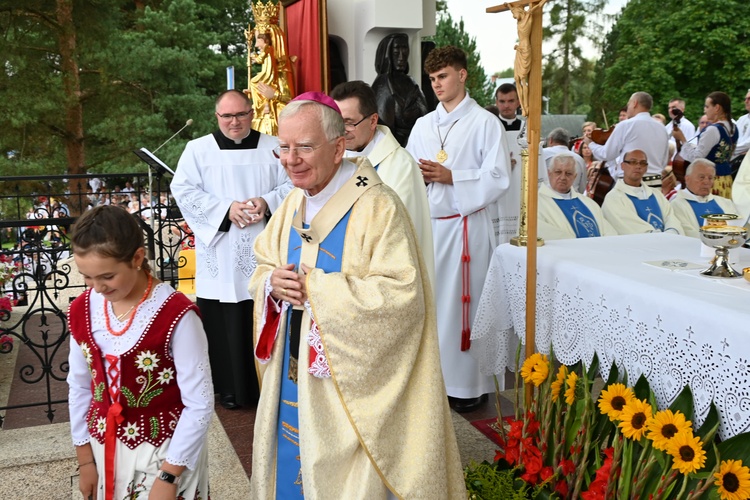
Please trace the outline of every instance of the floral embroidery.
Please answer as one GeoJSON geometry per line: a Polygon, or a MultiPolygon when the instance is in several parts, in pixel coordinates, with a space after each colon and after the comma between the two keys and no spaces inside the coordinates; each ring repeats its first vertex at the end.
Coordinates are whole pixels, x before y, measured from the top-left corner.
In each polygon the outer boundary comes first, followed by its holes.
{"type": "Polygon", "coordinates": [[[80,345],[81,350],[88,366],[91,371],[91,365],[93,360],[90,347],[84,342],[83,341],[80,345]]]}
{"type": "Polygon", "coordinates": [[[164,368],[158,375],[158,380],[160,384],[169,384],[175,377],[173,368],[164,368]]]}
{"type": "Polygon", "coordinates": [[[150,351],[143,351],[137,356],[136,361],[136,365],[139,370],[146,372],[150,372],[156,368],[157,368],[160,360],[159,360],[158,356],[150,351]]]}
{"type": "Polygon", "coordinates": [[[130,440],[136,440],[140,435],[140,430],[137,424],[133,423],[128,423],[123,430],[124,437],[130,440]]]}
{"type": "Polygon", "coordinates": [[[106,430],[106,417],[99,417],[96,422],[96,432],[103,436],[105,434],[106,430]]]}

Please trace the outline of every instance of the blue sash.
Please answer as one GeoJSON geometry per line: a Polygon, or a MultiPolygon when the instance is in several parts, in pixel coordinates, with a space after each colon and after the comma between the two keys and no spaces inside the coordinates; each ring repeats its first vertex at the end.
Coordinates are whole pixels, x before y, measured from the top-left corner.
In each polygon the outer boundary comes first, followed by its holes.
{"type": "MultiPolygon", "coordinates": [[[[304,499],[300,460],[298,398],[296,374],[307,375],[307,367],[297,367],[297,354],[300,349],[309,349],[306,340],[306,332],[292,332],[292,322],[293,309],[289,306],[284,339],[284,360],[283,364],[277,430],[276,489],[276,498],[285,500],[304,499]],[[292,347],[292,337],[297,342],[292,347]],[[293,349],[295,356],[289,354],[293,349]]],[[[320,245],[316,267],[327,273],[340,271],[346,230],[351,212],[350,209],[320,245]]],[[[301,244],[300,235],[291,227],[288,248],[288,263],[292,263],[299,267],[301,244]]],[[[304,228],[310,227],[305,223],[304,228]]]]}
{"type": "Polygon", "coordinates": [[[701,215],[720,214],[724,213],[723,209],[720,206],[715,199],[707,202],[700,202],[696,200],[687,200],[695,214],[698,222],[698,227],[702,227],[705,221],[701,215]]]}
{"type": "Polygon", "coordinates": [[[585,204],[577,198],[569,199],[571,200],[552,198],[556,203],[567,219],[576,235],[577,238],[600,237],[600,231],[597,223],[593,215],[585,204]]]}
{"type": "Polygon", "coordinates": [[[643,220],[651,225],[656,229],[663,232],[664,230],[664,223],[662,213],[657,200],[654,194],[651,194],[646,200],[642,200],[634,196],[627,195],[633,204],[639,217],[643,220]]]}

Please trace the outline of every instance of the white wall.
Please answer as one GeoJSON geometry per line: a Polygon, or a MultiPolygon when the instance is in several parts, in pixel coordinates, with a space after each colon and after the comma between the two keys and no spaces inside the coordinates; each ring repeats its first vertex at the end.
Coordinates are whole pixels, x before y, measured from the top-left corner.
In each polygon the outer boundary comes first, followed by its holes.
{"type": "Polygon", "coordinates": [[[410,54],[409,67],[411,76],[419,83],[421,76],[421,37],[435,34],[435,0],[327,0],[328,9],[328,23],[329,35],[336,37],[341,41],[339,45],[349,81],[354,80],[362,80],[371,84],[377,75],[375,68],[375,57],[378,44],[388,33],[403,32],[409,36],[410,44],[410,54]]]}

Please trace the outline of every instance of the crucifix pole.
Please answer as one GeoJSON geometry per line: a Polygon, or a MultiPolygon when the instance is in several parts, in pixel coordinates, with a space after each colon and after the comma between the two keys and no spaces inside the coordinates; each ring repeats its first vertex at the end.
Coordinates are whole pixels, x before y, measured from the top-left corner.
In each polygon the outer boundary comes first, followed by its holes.
{"type": "MultiPolygon", "coordinates": [[[[519,0],[514,2],[487,8],[485,12],[494,13],[510,10],[518,23],[518,39],[514,69],[514,77],[523,115],[527,117],[528,155],[523,155],[523,192],[520,219],[519,235],[510,244],[527,247],[525,338],[525,357],[530,357],[535,351],[536,274],[537,246],[544,245],[537,235],[538,189],[539,148],[541,132],[542,94],[542,7],[547,0],[519,0]]],[[[533,385],[527,384],[525,388],[525,406],[527,409],[533,397],[533,385]]]]}

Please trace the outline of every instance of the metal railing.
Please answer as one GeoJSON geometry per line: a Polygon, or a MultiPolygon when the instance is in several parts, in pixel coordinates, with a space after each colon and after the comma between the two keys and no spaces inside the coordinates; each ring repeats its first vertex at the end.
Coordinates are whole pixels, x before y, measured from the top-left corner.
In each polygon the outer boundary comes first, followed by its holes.
{"type": "MultiPolygon", "coordinates": [[[[36,401],[0,406],[0,427],[8,410],[40,406],[51,423],[55,417],[55,405],[67,403],[67,399],[61,398],[59,384],[64,383],[68,373],[67,346],[69,333],[65,314],[69,303],[86,288],[73,267],[68,234],[78,216],[94,204],[120,204],[137,218],[143,230],[148,255],[156,276],[176,288],[179,280],[179,270],[186,265],[187,259],[179,254],[182,248],[193,248],[193,239],[166,187],[166,180],[157,172],[150,183],[146,174],[118,174],[55,176],[24,176],[0,178],[0,266],[12,269],[13,277],[4,283],[0,272],[0,356],[12,354],[14,349],[25,350],[22,363],[20,353],[14,373],[14,379],[44,389],[45,397],[36,401]],[[135,186],[150,186],[152,190],[129,192],[121,191],[127,181],[135,186]],[[105,187],[95,191],[87,186],[100,183],[105,187]],[[11,314],[9,303],[23,315],[11,314]]],[[[43,392],[35,389],[34,394],[43,392]]]]}

